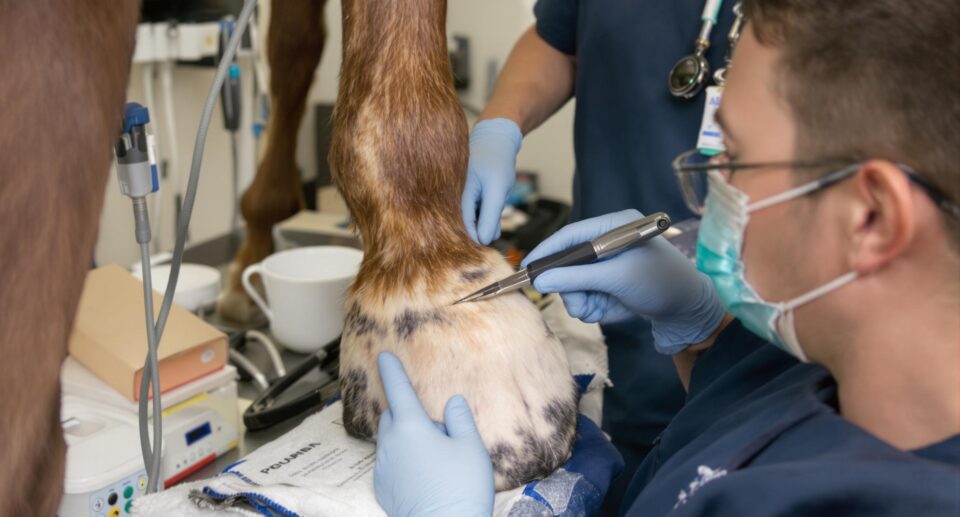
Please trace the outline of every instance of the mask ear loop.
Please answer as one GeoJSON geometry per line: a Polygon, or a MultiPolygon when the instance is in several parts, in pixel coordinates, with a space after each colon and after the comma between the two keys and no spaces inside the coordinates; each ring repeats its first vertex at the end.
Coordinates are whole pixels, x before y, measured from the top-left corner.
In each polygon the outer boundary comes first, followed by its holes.
{"type": "Polygon", "coordinates": [[[855,271],[850,272],[842,275],[827,283],[804,294],[786,302],[782,302],[778,304],[783,312],[792,311],[797,308],[840,288],[849,283],[857,279],[860,275],[855,271]]]}
{"type": "Polygon", "coordinates": [[[776,332],[784,348],[802,362],[807,363],[809,359],[803,350],[796,335],[796,331],[794,319],[794,314],[791,310],[787,312],[781,312],[776,321],[776,332]]]}
{"type": "Polygon", "coordinates": [[[803,362],[808,362],[808,359],[802,348],[796,335],[795,318],[795,309],[842,287],[859,278],[859,273],[852,271],[837,278],[830,282],[808,292],[789,301],[776,304],[779,314],[776,322],[777,330],[781,340],[787,349],[803,362]]]}
{"type": "Polygon", "coordinates": [[[749,204],[747,207],[748,212],[752,212],[766,208],[770,206],[803,196],[818,190],[823,189],[850,177],[856,173],[860,168],[862,164],[859,163],[850,165],[816,180],[812,181],[800,186],[762,200],[749,204]]]}

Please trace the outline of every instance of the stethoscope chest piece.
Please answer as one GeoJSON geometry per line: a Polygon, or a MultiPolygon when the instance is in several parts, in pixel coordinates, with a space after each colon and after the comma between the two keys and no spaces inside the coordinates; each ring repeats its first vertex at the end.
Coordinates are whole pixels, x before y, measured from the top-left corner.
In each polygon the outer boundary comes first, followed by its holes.
{"type": "MultiPolygon", "coordinates": [[[[691,99],[698,95],[707,84],[710,74],[710,66],[705,57],[706,52],[710,45],[710,35],[717,22],[717,15],[723,0],[706,0],[702,17],[702,26],[695,44],[695,49],[693,53],[680,59],[670,71],[668,84],[670,93],[676,98],[691,99]]],[[[743,22],[742,2],[738,1],[733,8],[735,18],[728,35],[729,46],[725,58],[725,66],[715,71],[713,75],[715,83],[719,86],[723,86],[726,80],[726,74],[730,63],[732,51],[738,41],[743,22]]]]}
{"type": "Polygon", "coordinates": [[[669,86],[670,92],[673,96],[686,99],[694,98],[702,90],[706,83],[710,68],[709,64],[704,56],[705,46],[693,53],[678,60],[671,70],[669,76],[669,86]]]}
{"type": "Polygon", "coordinates": [[[710,45],[710,35],[717,22],[718,12],[723,0],[706,0],[701,18],[702,25],[695,43],[694,52],[680,59],[671,69],[668,80],[669,91],[674,97],[686,99],[690,99],[696,96],[702,91],[708,80],[710,73],[710,67],[705,54],[710,45]]]}

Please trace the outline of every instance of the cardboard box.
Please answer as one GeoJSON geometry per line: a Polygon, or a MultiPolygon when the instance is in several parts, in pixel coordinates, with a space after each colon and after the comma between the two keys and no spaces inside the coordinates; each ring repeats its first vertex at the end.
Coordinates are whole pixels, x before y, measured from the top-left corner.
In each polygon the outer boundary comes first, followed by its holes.
{"type": "Polygon", "coordinates": [[[317,208],[321,212],[332,214],[345,216],[350,213],[343,198],[335,186],[329,185],[318,188],[316,195],[317,208]]]}
{"type": "MultiPolygon", "coordinates": [[[[147,350],[142,283],[120,266],[108,265],[88,272],[69,344],[69,352],[71,356],[131,401],[139,400],[139,386],[147,350]]],[[[167,322],[158,350],[161,387],[161,393],[177,387],[220,369],[226,364],[228,343],[226,335],[176,304],[172,304],[167,322]]],[[[159,313],[163,297],[154,292],[153,297],[155,315],[159,313]]]]}
{"type": "Polygon", "coordinates": [[[279,223],[278,228],[280,232],[292,231],[317,234],[350,239],[358,239],[358,233],[351,227],[344,227],[343,223],[349,219],[347,215],[304,210],[279,223]]]}

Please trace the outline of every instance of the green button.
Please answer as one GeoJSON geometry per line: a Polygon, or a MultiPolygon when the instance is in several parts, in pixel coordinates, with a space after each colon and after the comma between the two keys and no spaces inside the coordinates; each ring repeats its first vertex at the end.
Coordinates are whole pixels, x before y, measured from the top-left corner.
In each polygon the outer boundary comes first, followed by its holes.
{"type": "Polygon", "coordinates": [[[132,501],[128,501],[125,506],[125,512],[128,514],[132,513],[131,512],[133,501],[131,500],[132,501]]]}
{"type": "Polygon", "coordinates": [[[132,486],[126,486],[123,493],[126,499],[130,499],[132,496],[134,492],[134,490],[132,486]]]}

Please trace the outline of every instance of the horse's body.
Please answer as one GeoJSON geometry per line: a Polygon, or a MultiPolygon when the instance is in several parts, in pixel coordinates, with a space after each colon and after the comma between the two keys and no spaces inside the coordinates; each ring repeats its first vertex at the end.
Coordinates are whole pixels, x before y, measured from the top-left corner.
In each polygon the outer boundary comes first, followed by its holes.
{"type": "Polygon", "coordinates": [[[119,134],[139,10],[138,2],[62,1],[40,0],[18,1],[0,0],[0,121],[0,383],[0,460],[0,516],[55,515],[63,488],[65,445],[60,424],[60,372],[86,272],[91,265],[113,146],[119,134]]]}

